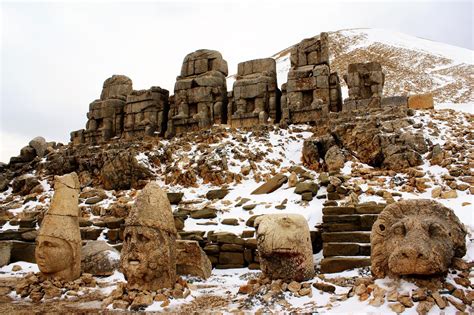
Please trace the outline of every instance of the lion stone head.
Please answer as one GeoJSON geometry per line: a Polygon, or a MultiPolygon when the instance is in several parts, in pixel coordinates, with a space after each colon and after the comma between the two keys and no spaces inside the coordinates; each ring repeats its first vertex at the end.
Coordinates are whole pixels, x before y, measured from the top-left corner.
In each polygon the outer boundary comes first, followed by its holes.
{"type": "Polygon", "coordinates": [[[371,269],[374,276],[381,279],[386,276],[419,275],[432,275],[446,273],[454,257],[463,257],[466,252],[465,238],[467,233],[465,228],[461,223],[452,210],[435,201],[422,199],[400,201],[389,205],[382,211],[372,227],[371,236],[371,269]]]}

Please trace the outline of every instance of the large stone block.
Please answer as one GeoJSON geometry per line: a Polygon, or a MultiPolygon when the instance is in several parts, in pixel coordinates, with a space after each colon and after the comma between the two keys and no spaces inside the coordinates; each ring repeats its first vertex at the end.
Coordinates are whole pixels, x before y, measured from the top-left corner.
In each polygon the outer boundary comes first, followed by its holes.
{"type": "Polygon", "coordinates": [[[177,252],[176,257],[176,271],[178,275],[188,275],[200,277],[204,279],[209,278],[211,274],[212,268],[211,262],[204,251],[202,250],[197,241],[178,240],[176,243],[176,248],[177,252]]]}
{"type": "Polygon", "coordinates": [[[409,96],[408,101],[408,108],[415,109],[433,109],[434,107],[433,95],[430,93],[426,93],[428,94],[421,94],[409,96]]]}

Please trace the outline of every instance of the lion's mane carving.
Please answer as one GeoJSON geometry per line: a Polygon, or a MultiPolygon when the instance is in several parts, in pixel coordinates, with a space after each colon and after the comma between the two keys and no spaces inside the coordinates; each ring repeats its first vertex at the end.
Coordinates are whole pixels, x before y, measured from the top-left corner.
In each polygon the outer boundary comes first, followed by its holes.
{"type": "Polygon", "coordinates": [[[371,269],[374,276],[381,279],[386,276],[419,275],[429,275],[446,273],[454,257],[463,257],[467,251],[465,242],[466,230],[452,210],[435,201],[422,199],[416,200],[407,200],[394,203],[388,206],[382,211],[377,220],[373,225],[371,233],[371,269]]]}

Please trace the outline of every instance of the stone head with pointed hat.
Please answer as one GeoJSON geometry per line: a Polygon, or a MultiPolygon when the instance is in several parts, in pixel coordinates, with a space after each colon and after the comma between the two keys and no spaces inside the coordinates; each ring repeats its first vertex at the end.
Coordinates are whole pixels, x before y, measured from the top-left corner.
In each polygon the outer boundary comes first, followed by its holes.
{"type": "Polygon", "coordinates": [[[176,280],[176,240],[177,234],[170,204],[165,192],[161,190],[158,184],[152,182],[146,185],[144,189],[139,194],[133,206],[125,223],[124,238],[123,247],[121,253],[121,268],[127,280],[127,285],[128,289],[157,290],[163,288],[172,288],[176,280]]]}
{"type": "Polygon", "coordinates": [[[81,268],[81,238],[78,220],[79,211],[78,204],[78,197],[80,188],[77,173],[73,173],[55,177],[54,187],[55,191],[50,207],[42,221],[36,242],[37,243],[35,253],[36,261],[41,272],[48,277],[69,281],[76,279],[80,276],[81,268]]]}

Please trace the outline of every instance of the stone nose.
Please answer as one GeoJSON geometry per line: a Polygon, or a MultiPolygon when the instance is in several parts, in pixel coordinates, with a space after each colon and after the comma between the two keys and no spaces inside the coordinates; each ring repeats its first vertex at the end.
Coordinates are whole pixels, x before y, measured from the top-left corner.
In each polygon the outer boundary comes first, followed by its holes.
{"type": "Polygon", "coordinates": [[[409,259],[419,259],[426,258],[426,257],[422,251],[415,247],[409,246],[411,247],[406,247],[401,250],[401,254],[402,258],[409,259]]]}

